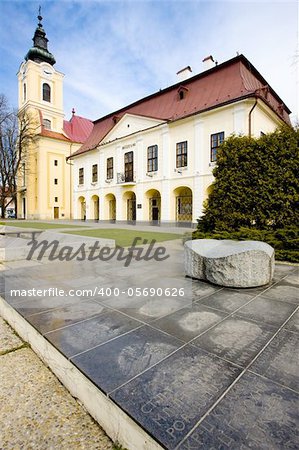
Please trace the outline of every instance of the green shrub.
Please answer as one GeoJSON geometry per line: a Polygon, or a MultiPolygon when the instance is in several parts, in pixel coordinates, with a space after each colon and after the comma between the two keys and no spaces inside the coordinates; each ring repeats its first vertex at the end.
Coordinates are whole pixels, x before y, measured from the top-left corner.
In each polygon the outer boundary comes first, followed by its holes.
{"type": "MultiPolygon", "coordinates": [[[[279,239],[296,239],[291,225],[299,226],[299,176],[298,172],[299,162],[299,128],[293,128],[286,126],[257,139],[244,136],[240,137],[234,136],[227,138],[217,151],[217,165],[213,172],[215,179],[208,199],[205,203],[204,216],[198,220],[198,228],[203,232],[220,230],[225,231],[238,230],[242,231],[242,227],[258,230],[277,230],[280,235],[279,239]]],[[[255,232],[259,241],[261,236],[255,232]]]]}

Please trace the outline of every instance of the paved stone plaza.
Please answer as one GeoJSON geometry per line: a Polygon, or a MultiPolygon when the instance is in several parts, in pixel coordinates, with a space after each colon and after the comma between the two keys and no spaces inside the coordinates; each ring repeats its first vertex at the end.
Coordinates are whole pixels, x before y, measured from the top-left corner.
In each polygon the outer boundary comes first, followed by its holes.
{"type": "Polygon", "coordinates": [[[170,256],[166,261],[133,261],[128,268],[121,261],[43,262],[26,262],[10,263],[5,271],[1,272],[1,296],[104,393],[134,420],[163,447],[169,449],[241,449],[295,449],[298,445],[297,433],[299,386],[297,377],[298,369],[299,314],[298,310],[298,267],[277,264],[272,285],[248,289],[229,289],[184,277],[183,247],[180,240],[164,243],[170,256]],[[70,297],[12,297],[10,289],[34,289],[56,288],[65,289],[92,289],[103,287],[104,291],[95,290],[95,295],[70,297]],[[131,295],[129,288],[161,288],[165,295],[143,296],[131,295]],[[184,296],[167,296],[165,288],[184,289],[184,296]],[[119,288],[120,295],[109,295],[107,288],[119,288]]]}

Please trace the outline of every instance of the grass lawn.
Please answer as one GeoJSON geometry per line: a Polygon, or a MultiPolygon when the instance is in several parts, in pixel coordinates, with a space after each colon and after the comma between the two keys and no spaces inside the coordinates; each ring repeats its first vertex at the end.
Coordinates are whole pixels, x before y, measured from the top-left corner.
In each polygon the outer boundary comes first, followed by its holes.
{"type": "Polygon", "coordinates": [[[80,228],[83,226],[77,225],[69,225],[61,223],[54,224],[54,223],[33,222],[22,221],[14,220],[9,220],[11,221],[4,222],[0,222],[0,225],[10,226],[24,228],[46,229],[70,228],[80,228]]]}
{"type": "MultiPolygon", "coordinates": [[[[158,242],[182,238],[182,234],[167,233],[150,231],[148,232],[144,231],[121,229],[92,229],[84,231],[86,230],[65,232],[65,233],[100,238],[113,239],[116,241],[116,245],[123,247],[127,247],[131,245],[133,241],[137,236],[143,239],[147,239],[149,242],[154,239],[158,242]]],[[[141,245],[143,241],[138,241],[137,246],[141,245]]]]}

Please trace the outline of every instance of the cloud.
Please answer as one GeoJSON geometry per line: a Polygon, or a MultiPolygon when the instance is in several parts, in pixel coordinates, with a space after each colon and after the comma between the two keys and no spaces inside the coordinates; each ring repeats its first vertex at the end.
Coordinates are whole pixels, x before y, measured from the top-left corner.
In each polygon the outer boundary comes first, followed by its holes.
{"type": "MultiPolygon", "coordinates": [[[[43,3],[44,26],[49,40],[49,48],[57,60],[56,68],[65,73],[64,92],[66,114],[74,105],[78,114],[95,119],[176,82],[176,71],[190,64],[194,74],[202,70],[201,59],[212,53],[219,63],[236,55],[237,51],[245,54],[293,111],[298,114],[296,91],[296,67],[293,63],[296,52],[297,32],[297,2],[242,1],[236,2],[223,1],[219,2],[194,0],[144,1],[47,1],[43,3]]],[[[37,2],[4,2],[0,6],[0,57],[3,62],[0,77],[0,91],[8,94],[12,102],[16,103],[17,84],[15,74],[24,55],[30,46],[36,24],[37,2]]]]}

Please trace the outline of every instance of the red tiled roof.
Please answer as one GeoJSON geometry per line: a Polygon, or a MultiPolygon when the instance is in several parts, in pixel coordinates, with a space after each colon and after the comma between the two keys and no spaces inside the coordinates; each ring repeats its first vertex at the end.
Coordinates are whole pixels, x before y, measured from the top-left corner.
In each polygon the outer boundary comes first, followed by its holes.
{"type": "Polygon", "coordinates": [[[64,120],[64,124],[63,129],[71,141],[79,143],[84,143],[90,134],[93,128],[93,122],[88,119],[78,116],[73,114],[72,118],[68,121],[64,120]]]}
{"type": "Polygon", "coordinates": [[[90,134],[93,128],[93,122],[88,119],[79,116],[73,115],[70,121],[64,120],[63,123],[63,130],[65,134],[56,132],[48,129],[43,125],[43,117],[42,112],[43,111],[39,110],[40,121],[41,125],[41,130],[40,135],[42,136],[69,142],[84,143],[90,134]]]}
{"type": "Polygon", "coordinates": [[[197,113],[205,111],[242,99],[250,97],[261,98],[281,119],[290,124],[289,115],[290,111],[275,92],[261,75],[242,54],[234,58],[197,75],[142,99],[134,103],[95,121],[92,132],[84,144],[71,157],[78,155],[94,149],[105,137],[111,131],[115,124],[114,116],[122,117],[127,113],[140,115],[163,120],[172,121],[197,113]],[[188,89],[187,95],[181,101],[178,97],[178,90],[182,86],[188,89]]]}
{"type": "Polygon", "coordinates": [[[47,129],[43,126],[42,125],[40,135],[42,136],[51,138],[65,141],[70,142],[70,138],[69,140],[64,134],[52,131],[47,129]]]}

